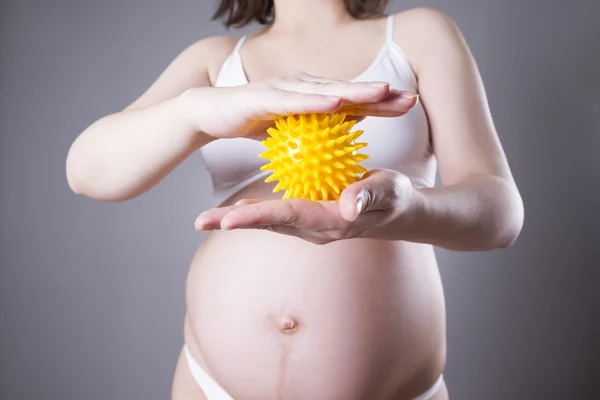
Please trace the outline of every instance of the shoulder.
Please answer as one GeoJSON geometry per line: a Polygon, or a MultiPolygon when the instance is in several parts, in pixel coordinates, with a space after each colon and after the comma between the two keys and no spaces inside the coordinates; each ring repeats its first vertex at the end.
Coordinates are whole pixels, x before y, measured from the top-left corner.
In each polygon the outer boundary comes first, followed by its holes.
{"type": "Polygon", "coordinates": [[[231,37],[210,37],[195,42],[180,50],[178,54],[143,94],[125,109],[131,109],[148,106],[167,99],[182,93],[186,90],[195,87],[212,86],[215,78],[221,65],[234,48],[238,39],[231,37]]]}
{"type": "Polygon", "coordinates": [[[426,37],[430,37],[434,35],[454,35],[458,30],[457,24],[449,15],[439,10],[431,8],[422,7],[412,9],[398,13],[394,15],[394,24],[396,32],[409,31],[412,33],[418,33],[426,37]]]}
{"type": "Polygon", "coordinates": [[[187,46],[178,57],[185,59],[191,63],[204,66],[212,83],[218,74],[219,70],[226,59],[233,51],[237,42],[241,38],[232,36],[214,36],[201,39],[187,46]]]}
{"type": "Polygon", "coordinates": [[[232,51],[240,37],[230,36],[212,36],[210,37],[204,38],[197,41],[189,46],[189,49],[193,51],[211,51],[216,53],[220,53],[224,54],[232,51]]]}
{"type": "Polygon", "coordinates": [[[466,44],[458,26],[454,20],[447,14],[437,9],[423,7],[421,8],[416,8],[400,12],[394,15],[394,39],[407,54],[416,69],[433,56],[439,56],[441,51],[443,53],[465,50],[466,44]]]}

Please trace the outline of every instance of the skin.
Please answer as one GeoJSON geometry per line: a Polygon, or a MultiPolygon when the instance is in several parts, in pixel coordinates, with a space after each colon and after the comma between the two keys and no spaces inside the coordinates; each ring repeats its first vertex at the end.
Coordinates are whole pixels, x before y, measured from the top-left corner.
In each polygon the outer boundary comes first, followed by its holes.
{"type": "MultiPolygon", "coordinates": [[[[395,15],[394,41],[405,51],[418,78],[418,94],[395,91],[383,82],[349,83],[375,56],[384,37],[385,19],[354,20],[346,12],[341,0],[275,0],[277,19],[272,25],[251,35],[241,51],[250,84],[234,88],[211,87],[225,58],[231,53],[237,38],[215,37],[201,40],[183,51],[144,94],[123,110],[96,121],[74,141],[67,158],[67,179],[74,193],[104,201],[121,201],[137,197],[157,184],[192,153],[215,139],[235,137],[260,138],[273,116],[305,112],[327,112],[341,109],[360,118],[370,116],[401,117],[420,101],[427,113],[431,137],[443,186],[414,190],[407,177],[396,171],[374,170],[344,191],[338,202],[280,201],[271,192],[272,186],[256,181],[216,208],[202,212],[195,222],[196,230],[209,231],[194,257],[188,278],[185,340],[197,362],[236,399],[411,399],[431,387],[445,367],[445,318],[443,292],[432,245],[455,250],[484,250],[508,247],[518,238],[523,222],[523,205],[495,129],[477,66],[459,30],[447,16],[432,9],[416,9],[395,15]],[[279,55],[277,63],[271,62],[274,53],[279,55]],[[321,57],[313,52],[328,49],[321,57]]],[[[174,378],[173,399],[180,400],[205,398],[180,355],[174,378]]],[[[449,398],[444,384],[434,399],[449,398]]]]}

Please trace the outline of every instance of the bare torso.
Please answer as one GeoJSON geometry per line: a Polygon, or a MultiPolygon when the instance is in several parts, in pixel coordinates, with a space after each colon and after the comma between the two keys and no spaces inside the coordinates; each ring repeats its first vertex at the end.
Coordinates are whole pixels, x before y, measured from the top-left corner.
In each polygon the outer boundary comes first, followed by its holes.
{"type": "MultiPolygon", "coordinates": [[[[207,234],[192,263],[187,284],[187,316],[185,324],[185,340],[195,358],[235,399],[409,399],[425,391],[437,380],[445,367],[445,316],[443,291],[433,249],[429,245],[362,239],[355,239],[317,246],[301,240],[265,231],[243,230],[207,234]]],[[[201,393],[182,359],[177,371],[176,383],[190,390],[181,390],[175,400],[198,399],[201,393]]],[[[243,198],[271,198],[270,186],[259,181],[244,189],[227,203],[243,198]]]]}
{"type": "MultiPolygon", "coordinates": [[[[367,239],[352,239],[319,246],[295,238],[258,230],[218,231],[206,236],[192,262],[187,285],[187,315],[185,323],[185,340],[191,353],[206,371],[236,400],[262,399],[376,400],[410,399],[424,392],[438,379],[445,366],[445,312],[442,286],[433,249],[430,245],[367,239]]],[[[306,59],[317,38],[271,38],[266,35],[249,40],[242,53],[249,78],[257,80],[282,73],[273,63],[264,64],[268,54],[279,54],[279,68],[298,69],[324,76],[352,80],[375,56],[384,34],[382,20],[353,22],[343,31],[320,41],[332,41],[319,48],[330,48],[329,53],[306,59]],[[286,52],[287,40],[294,41],[296,52],[286,52]],[[352,40],[340,40],[340,35],[348,35],[352,40]],[[331,63],[335,59],[344,63],[331,63]]],[[[180,356],[173,387],[174,400],[203,399],[201,390],[191,376],[184,359],[180,356]]],[[[228,205],[242,198],[266,199],[274,197],[271,185],[257,181],[227,200],[228,205]]],[[[446,399],[443,388],[435,399],[446,399]]],[[[216,57],[215,69],[222,60],[216,57]]]]}

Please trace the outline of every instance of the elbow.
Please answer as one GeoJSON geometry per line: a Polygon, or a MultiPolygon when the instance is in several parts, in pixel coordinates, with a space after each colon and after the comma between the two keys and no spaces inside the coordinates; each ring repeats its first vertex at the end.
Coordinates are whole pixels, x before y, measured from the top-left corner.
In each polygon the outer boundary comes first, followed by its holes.
{"type": "Polygon", "coordinates": [[[77,156],[73,154],[73,148],[71,148],[66,160],[66,178],[68,186],[73,193],[80,196],[90,197],[91,192],[90,190],[89,179],[86,179],[85,167],[78,162],[77,161],[77,156]]]}
{"type": "Polygon", "coordinates": [[[87,196],[87,192],[82,182],[75,177],[72,173],[67,172],[67,182],[68,186],[72,193],[73,193],[79,196],[87,196]]]}
{"type": "Polygon", "coordinates": [[[68,187],[76,195],[106,202],[119,202],[133,198],[142,193],[136,192],[136,185],[123,172],[123,168],[118,162],[110,160],[113,158],[110,149],[105,140],[99,140],[107,129],[97,130],[102,119],[92,124],[77,137],[68,150],[66,157],[65,170],[68,187]]]}
{"type": "Polygon", "coordinates": [[[101,168],[93,162],[80,154],[72,146],[66,160],[66,179],[69,189],[76,195],[104,202],[120,202],[135,197],[134,195],[129,195],[122,190],[118,190],[118,188],[108,183],[101,172],[101,168]]]}
{"type": "Polygon", "coordinates": [[[66,160],[66,178],[69,189],[76,195],[89,197],[90,191],[88,180],[86,177],[86,167],[78,160],[81,158],[77,153],[76,143],[74,143],[69,150],[66,160]]]}
{"type": "Polygon", "coordinates": [[[67,183],[70,190],[76,195],[104,202],[122,202],[136,197],[136,194],[129,194],[122,191],[109,188],[94,183],[93,179],[89,179],[85,177],[85,174],[80,174],[72,172],[67,172],[67,183]]]}
{"type": "Polygon", "coordinates": [[[517,242],[521,232],[522,225],[518,225],[520,226],[515,226],[510,229],[508,229],[500,235],[496,242],[496,249],[506,249],[511,247],[517,242]]]}
{"type": "Polygon", "coordinates": [[[110,197],[100,188],[93,184],[92,180],[86,178],[85,174],[80,171],[72,171],[68,167],[66,176],[67,180],[67,184],[72,193],[78,196],[85,197],[96,200],[105,201],[111,201],[110,197]]]}
{"type": "Polygon", "coordinates": [[[502,205],[500,208],[501,212],[497,215],[498,227],[495,237],[496,248],[501,249],[511,248],[517,241],[521,233],[524,223],[524,206],[523,201],[514,183],[507,185],[508,189],[502,205]]]}

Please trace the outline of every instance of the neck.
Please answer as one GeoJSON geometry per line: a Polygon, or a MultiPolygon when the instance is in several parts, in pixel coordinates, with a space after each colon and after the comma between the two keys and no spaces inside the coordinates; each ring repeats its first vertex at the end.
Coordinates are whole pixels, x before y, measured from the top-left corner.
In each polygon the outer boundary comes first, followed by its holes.
{"type": "Polygon", "coordinates": [[[339,25],[352,20],[352,16],[348,13],[343,0],[274,0],[274,6],[275,18],[270,29],[273,31],[285,32],[302,31],[314,31],[324,27],[331,27],[339,25]]]}

